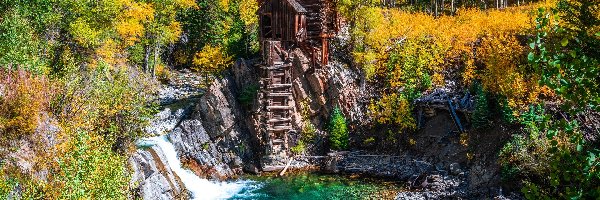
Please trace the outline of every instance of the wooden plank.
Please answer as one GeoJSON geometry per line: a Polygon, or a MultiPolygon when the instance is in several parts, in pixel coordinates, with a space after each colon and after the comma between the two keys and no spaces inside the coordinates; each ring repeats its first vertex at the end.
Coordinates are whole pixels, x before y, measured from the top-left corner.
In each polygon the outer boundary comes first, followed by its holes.
{"type": "Polygon", "coordinates": [[[271,129],[289,130],[292,129],[292,126],[275,126],[271,129]]]}
{"type": "Polygon", "coordinates": [[[285,168],[285,166],[278,166],[266,165],[262,167],[262,170],[265,172],[279,171],[285,168]]]}
{"type": "Polygon", "coordinates": [[[293,107],[291,106],[267,106],[267,109],[270,110],[286,110],[293,109],[293,107]]]}
{"type": "Polygon", "coordinates": [[[277,88],[286,87],[290,87],[293,85],[291,84],[272,84],[267,87],[269,88],[277,88]]]}
{"type": "Polygon", "coordinates": [[[292,93],[270,93],[268,94],[267,95],[267,96],[272,97],[288,97],[292,96],[292,93]]]}
{"type": "Polygon", "coordinates": [[[282,122],[290,122],[291,120],[291,118],[281,118],[277,119],[272,119],[268,120],[269,123],[282,122]]]}
{"type": "Polygon", "coordinates": [[[460,120],[457,115],[455,111],[453,104],[452,106],[452,102],[449,98],[448,101],[449,108],[451,112],[452,118],[454,119],[455,123],[459,129],[459,130],[461,133],[465,131],[464,130],[461,124],[460,120]]]}

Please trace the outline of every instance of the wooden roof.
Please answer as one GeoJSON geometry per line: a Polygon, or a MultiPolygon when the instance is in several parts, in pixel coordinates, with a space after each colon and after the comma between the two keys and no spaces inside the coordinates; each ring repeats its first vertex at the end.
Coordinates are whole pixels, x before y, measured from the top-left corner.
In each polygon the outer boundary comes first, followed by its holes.
{"type": "Polygon", "coordinates": [[[294,9],[297,13],[307,13],[307,10],[295,0],[286,0],[294,9]]]}

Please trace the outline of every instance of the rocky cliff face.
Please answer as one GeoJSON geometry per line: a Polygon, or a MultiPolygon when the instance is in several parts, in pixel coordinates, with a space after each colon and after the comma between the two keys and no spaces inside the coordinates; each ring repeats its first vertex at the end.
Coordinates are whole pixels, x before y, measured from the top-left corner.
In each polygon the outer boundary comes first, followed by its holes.
{"type": "Polygon", "coordinates": [[[252,164],[253,153],[250,146],[251,136],[245,125],[244,117],[241,115],[239,106],[236,99],[230,89],[234,86],[230,79],[222,79],[214,82],[193,108],[190,116],[182,120],[180,124],[168,135],[182,159],[182,160],[200,176],[220,180],[235,177],[240,174],[245,163],[252,164]]]}
{"type": "MultiPolygon", "coordinates": [[[[199,77],[190,76],[188,73],[182,76],[184,80],[174,80],[171,85],[165,86],[161,92],[159,101],[163,104],[162,111],[157,114],[145,131],[152,135],[166,135],[173,145],[184,166],[190,169],[201,178],[216,180],[223,180],[237,177],[245,167],[250,171],[255,170],[253,166],[253,152],[249,143],[253,140],[246,125],[246,119],[242,114],[234,94],[238,89],[232,77],[215,80],[206,90],[197,89],[188,82],[198,82],[199,77]]],[[[160,149],[153,146],[148,149],[139,149],[129,160],[133,173],[131,184],[137,196],[147,199],[163,199],[186,198],[187,193],[176,175],[169,168],[160,149]]]]}
{"type": "Polygon", "coordinates": [[[334,60],[327,66],[321,69],[310,67],[308,61],[300,51],[296,50],[293,54],[297,56],[294,60],[293,85],[296,109],[296,126],[300,129],[306,123],[312,123],[318,127],[322,127],[323,122],[327,122],[330,114],[334,107],[339,107],[344,113],[349,121],[356,123],[363,123],[367,120],[365,103],[360,101],[365,96],[364,87],[360,85],[364,82],[358,72],[351,69],[342,63],[334,60]],[[302,121],[302,118],[310,118],[310,121],[302,121]],[[308,114],[308,116],[300,116],[304,114],[308,114]],[[305,113],[301,112],[308,111],[305,113]]]}
{"type": "Polygon", "coordinates": [[[169,167],[163,152],[159,148],[151,147],[149,149],[143,150],[137,150],[135,154],[130,157],[128,161],[132,170],[132,177],[130,184],[134,190],[133,192],[136,197],[144,199],[170,200],[171,199],[186,199],[188,195],[180,179],[169,167]]]}

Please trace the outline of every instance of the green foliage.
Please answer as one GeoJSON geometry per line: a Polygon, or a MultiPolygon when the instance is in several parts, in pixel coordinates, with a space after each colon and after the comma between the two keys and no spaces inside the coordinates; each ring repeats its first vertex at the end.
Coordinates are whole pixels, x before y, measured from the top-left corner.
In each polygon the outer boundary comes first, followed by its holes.
{"type": "Polygon", "coordinates": [[[37,166],[45,166],[45,169],[52,172],[46,176],[45,180],[40,180],[36,177],[30,174],[24,174],[17,167],[5,165],[0,166],[0,197],[6,198],[11,196],[16,199],[85,199],[89,198],[96,199],[127,199],[129,191],[129,176],[126,170],[126,156],[120,155],[111,150],[111,145],[99,137],[95,137],[93,133],[87,133],[82,130],[70,136],[68,141],[62,144],[54,152],[53,159],[42,160],[37,166]],[[12,192],[18,189],[19,193],[12,192]]]}
{"type": "Polygon", "coordinates": [[[136,64],[144,64],[147,73],[153,71],[147,68],[148,63],[155,64],[161,63],[161,48],[178,40],[182,32],[180,23],[175,20],[176,13],[182,10],[195,7],[194,0],[166,0],[150,1],[128,0],[104,0],[94,1],[72,0],[59,1],[53,0],[34,0],[30,1],[3,1],[0,6],[0,35],[0,66],[12,63],[36,72],[45,72],[58,73],[66,67],[73,65],[94,67],[100,62],[104,62],[114,67],[120,67],[127,63],[136,64]],[[150,53],[154,58],[150,59],[150,53]],[[131,53],[132,59],[128,57],[131,53]]]}
{"type": "Polygon", "coordinates": [[[556,9],[552,9],[548,12],[540,7],[535,23],[537,32],[535,37],[530,42],[531,51],[528,56],[529,61],[542,77],[541,81],[566,100],[566,110],[578,111],[588,107],[600,111],[600,81],[598,77],[600,70],[600,33],[600,9],[596,0],[580,0],[574,1],[560,0],[556,9]],[[593,30],[598,32],[589,32],[593,30]]]}
{"type": "Polygon", "coordinates": [[[514,123],[518,121],[517,117],[515,117],[515,112],[511,106],[509,106],[508,100],[504,98],[502,98],[499,102],[498,104],[500,104],[499,106],[501,110],[501,115],[503,120],[508,123],[514,123]]]}
{"type": "Polygon", "coordinates": [[[188,41],[177,46],[175,55],[176,64],[187,66],[193,64],[194,55],[202,50],[206,46],[216,46],[221,47],[222,53],[234,57],[247,57],[255,55],[258,51],[258,26],[256,16],[256,12],[258,8],[257,2],[252,0],[199,0],[195,2],[201,8],[197,10],[189,10],[178,15],[178,18],[182,23],[184,29],[188,35],[188,41]]]}
{"type": "Polygon", "coordinates": [[[488,100],[487,95],[484,91],[482,86],[478,83],[475,83],[474,86],[475,96],[476,94],[475,101],[475,108],[474,112],[471,117],[472,119],[473,126],[477,128],[482,127],[489,125],[490,119],[490,112],[488,100]]]}
{"type": "Polygon", "coordinates": [[[371,145],[375,142],[375,138],[374,137],[370,137],[368,138],[363,141],[364,146],[365,145],[371,145]]]}
{"type": "Polygon", "coordinates": [[[600,172],[598,170],[600,166],[599,151],[585,143],[576,121],[557,120],[545,113],[544,109],[539,106],[530,106],[528,111],[520,115],[519,120],[524,127],[524,134],[513,136],[512,140],[503,147],[499,156],[499,162],[502,167],[502,176],[506,179],[512,179],[521,180],[524,185],[522,191],[528,199],[551,199],[555,198],[566,199],[595,199],[599,197],[600,172]]]}
{"type": "Polygon", "coordinates": [[[37,183],[30,179],[23,178],[27,176],[16,170],[7,170],[7,167],[4,166],[0,166],[0,197],[7,199],[43,199],[43,191],[41,186],[37,183]],[[18,194],[14,192],[17,188],[22,189],[19,197],[18,194]]]}
{"type": "Polygon", "coordinates": [[[7,68],[19,68],[34,72],[39,74],[47,72],[45,60],[41,56],[43,52],[40,50],[43,44],[36,36],[32,28],[28,19],[20,13],[20,10],[6,10],[0,16],[0,67],[7,68]]]}
{"type": "Polygon", "coordinates": [[[518,134],[514,135],[510,142],[506,143],[500,152],[499,159],[499,163],[502,165],[503,169],[510,169],[503,172],[510,172],[510,174],[502,174],[506,177],[536,179],[543,179],[543,177],[549,170],[547,163],[549,162],[550,155],[549,148],[549,140],[545,136],[546,131],[555,131],[546,129],[551,122],[550,117],[546,115],[544,109],[540,106],[530,106],[529,111],[521,115],[519,119],[521,124],[525,126],[523,134],[518,134]]]}
{"type": "MultiPolygon", "coordinates": [[[[528,56],[529,61],[540,75],[542,82],[555,91],[564,101],[563,108],[570,113],[576,113],[586,108],[600,110],[600,87],[598,80],[600,54],[600,35],[593,32],[600,32],[600,8],[595,0],[562,0],[558,2],[557,8],[553,8],[548,12],[544,9],[539,9],[536,21],[536,37],[530,41],[531,50],[528,56]]],[[[530,199],[562,198],[567,199],[595,199],[600,198],[600,173],[598,169],[600,165],[598,159],[600,151],[583,140],[576,121],[561,120],[536,129],[531,123],[526,123],[527,129],[533,133],[544,133],[550,145],[547,179],[545,181],[527,180],[522,192],[530,199]]],[[[524,115],[532,121],[539,121],[540,118],[530,115],[524,115]]]]}
{"type": "Polygon", "coordinates": [[[340,109],[336,107],[332,112],[330,121],[329,126],[329,139],[331,148],[335,150],[344,150],[348,147],[349,139],[347,126],[345,117],[343,115],[340,109]]]}
{"type": "Polygon", "coordinates": [[[238,98],[241,104],[247,107],[251,105],[253,105],[252,104],[257,96],[259,89],[260,88],[256,85],[252,85],[244,87],[241,93],[238,98]]]}
{"type": "Polygon", "coordinates": [[[305,144],[308,143],[313,142],[318,131],[314,124],[310,121],[310,106],[309,106],[307,101],[305,100],[300,102],[301,106],[300,114],[302,118],[303,124],[301,134],[301,139],[305,144]]]}
{"type": "Polygon", "coordinates": [[[600,150],[586,148],[586,144],[577,128],[578,126],[575,121],[571,122],[561,120],[556,123],[551,124],[546,133],[549,143],[548,156],[548,162],[544,163],[548,170],[545,175],[543,181],[529,180],[524,181],[525,185],[521,190],[527,199],[551,199],[555,198],[566,199],[596,199],[600,198],[600,189],[598,186],[600,183],[600,173],[598,170],[600,167],[600,161],[598,158],[600,155],[600,150]]]}
{"type": "Polygon", "coordinates": [[[57,197],[60,199],[80,199],[84,198],[105,199],[127,199],[129,177],[125,172],[126,157],[118,155],[114,152],[110,150],[110,145],[99,138],[90,137],[86,132],[78,132],[68,145],[71,149],[62,157],[58,158],[59,172],[53,178],[53,182],[57,184],[64,183],[59,190],[52,190],[55,192],[60,191],[57,197]]]}
{"type": "Polygon", "coordinates": [[[64,90],[56,100],[57,104],[54,110],[64,121],[66,126],[83,128],[103,136],[106,141],[113,142],[116,146],[125,145],[142,136],[144,126],[156,110],[156,105],[148,105],[151,100],[151,95],[155,88],[152,82],[147,75],[133,69],[128,70],[120,69],[111,69],[108,67],[99,67],[92,71],[79,71],[75,73],[71,73],[63,78],[64,90]]]}
{"type": "Polygon", "coordinates": [[[297,155],[302,153],[306,150],[306,146],[303,140],[299,140],[297,145],[291,148],[291,151],[295,154],[297,155]]]}

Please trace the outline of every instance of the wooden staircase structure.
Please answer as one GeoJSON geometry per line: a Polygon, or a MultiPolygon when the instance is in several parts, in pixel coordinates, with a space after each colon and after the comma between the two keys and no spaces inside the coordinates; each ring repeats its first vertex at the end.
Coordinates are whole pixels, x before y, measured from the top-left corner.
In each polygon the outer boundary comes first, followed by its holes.
{"type": "Polygon", "coordinates": [[[261,162],[263,171],[272,171],[284,168],[289,159],[288,133],[295,131],[292,125],[292,117],[295,111],[294,95],[292,87],[293,67],[299,67],[292,64],[293,56],[290,52],[295,49],[300,49],[305,56],[310,59],[311,68],[320,68],[328,64],[328,41],[338,31],[339,23],[333,0],[260,0],[259,17],[260,30],[259,37],[261,45],[262,60],[259,98],[259,102],[262,102],[260,114],[260,130],[265,151],[261,162]]]}
{"type": "Polygon", "coordinates": [[[266,41],[264,45],[264,50],[263,55],[267,55],[265,59],[266,63],[261,66],[261,78],[260,82],[261,86],[259,97],[263,103],[261,113],[263,113],[260,124],[264,125],[263,130],[263,137],[266,143],[265,154],[262,161],[264,171],[269,171],[278,170],[287,160],[288,156],[287,154],[289,149],[287,136],[288,132],[293,131],[291,123],[292,119],[292,113],[294,110],[293,102],[292,84],[291,80],[292,76],[292,65],[291,60],[288,56],[289,54],[283,50],[279,41],[266,41]]]}

